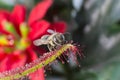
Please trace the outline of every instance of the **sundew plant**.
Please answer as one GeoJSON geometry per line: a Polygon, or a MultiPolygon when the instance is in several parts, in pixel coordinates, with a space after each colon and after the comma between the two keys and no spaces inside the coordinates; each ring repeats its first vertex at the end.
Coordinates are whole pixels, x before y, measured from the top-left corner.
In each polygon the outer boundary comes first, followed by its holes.
{"type": "Polygon", "coordinates": [[[77,60],[77,52],[80,57],[83,55],[80,48],[79,49],[79,45],[74,43],[71,41],[66,41],[63,45],[59,45],[56,49],[53,50],[48,52],[47,50],[42,48],[43,47],[35,47],[37,46],[33,45],[33,41],[40,38],[45,35],[51,35],[46,31],[49,29],[51,29],[62,34],[66,32],[66,28],[67,26],[65,22],[63,21],[50,22],[44,19],[46,13],[50,6],[52,5],[53,1],[54,0],[43,0],[39,2],[30,12],[27,19],[26,18],[26,7],[22,5],[16,4],[13,10],[11,11],[4,10],[0,10],[0,80],[7,80],[20,79],[24,79],[26,78],[32,80],[45,80],[44,73],[44,67],[58,59],[61,60],[62,63],[65,63],[64,59],[63,61],[61,57],[62,55],[66,61],[70,56],[71,52],[74,57],[74,61],[79,65],[78,61],[77,60]]]}
{"type": "Polygon", "coordinates": [[[7,71],[6,71],[2,73],[0,73],[0,80],[8,80],[17,79],[21,78],[21,79],[38,70],[43,67],[44,67],[52,62],[56,60],[56,58],[58,58],[60,59],[62,63],[63,63],[65,62],[61,59],[60,58],[60,56],[64,56],[65,59],[67,59],[67,57],[70,57],[70,51],[73,52],[74,57],[75,61],[78,65],[79,66],[80,66],[78,62],[77,63],[76,53],[77,51],[81,58],[83,56],[80,51],[79,49],[78,51],[78,48],[75,44],[71,43],[67,43],[61,46],[57,49],[53,51],[45,53],[44,54],[43,56],[42,56],[30,63],[25,65],[25,66],[18,67],[14,69],[7,71]]]}

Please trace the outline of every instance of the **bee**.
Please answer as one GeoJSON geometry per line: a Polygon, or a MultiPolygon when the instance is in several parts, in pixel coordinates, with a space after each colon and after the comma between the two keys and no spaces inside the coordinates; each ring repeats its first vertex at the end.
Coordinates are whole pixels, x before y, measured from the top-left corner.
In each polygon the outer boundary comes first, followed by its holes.
{"type": "Polygon", "coordinates": [[[50,51],[54,50],[59,46],[60,46],[66,41],[65,36],[64,34],[54,31],[50,29],[48,29],[47,32],[51,34],[49,35],[45,35],[41,37],[41,38],[34,41],[33,42],[34,45],[37,46],[43,45],[47,45],[47,46],[49,50],[50,51]]]}

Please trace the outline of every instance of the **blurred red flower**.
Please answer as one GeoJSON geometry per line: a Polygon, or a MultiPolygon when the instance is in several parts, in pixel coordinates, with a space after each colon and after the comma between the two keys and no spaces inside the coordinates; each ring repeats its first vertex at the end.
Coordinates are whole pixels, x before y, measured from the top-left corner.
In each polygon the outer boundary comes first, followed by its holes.
{"type": "MultiPolygon", "coordinates": [[[[25,65],[25,64],[30,62],[38,58],[38,57],[33,49],[32,41],[36,39],[41,37],[42,35],[47,34],[47,29],[54,29],[59,32],[65,32],[66,26],[67,25],[63,22],[49,23],[48,21],[44,20],[43,19],[44,16],[48,9],[51,5],[52,4],[52,0],[43,0],[34,7],[30,13],[29,17],[28,18],[28,23],[25,23],[26,11],[25,7],[21,5],[16,5],[11,13],[5,10],[0,10],[0,72],[1,72],[15,68],[21,66],[25,65]],[[28,26],[30,27],[27,27],[28,26]]],[[[41,69],[37,71],[30,75],[31,80],[44,80],[44,74],[43,69],[41,69]]]]}

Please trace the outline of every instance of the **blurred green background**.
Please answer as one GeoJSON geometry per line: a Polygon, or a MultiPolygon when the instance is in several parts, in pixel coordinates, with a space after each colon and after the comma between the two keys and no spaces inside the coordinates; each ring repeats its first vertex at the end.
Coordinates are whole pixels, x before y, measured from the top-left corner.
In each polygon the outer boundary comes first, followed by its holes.
{"type": "MultiPolygon", "coordinates": [[[[52,70],[50,71],[46,69],[46,80],[120,80],[120,31],[120,0],[54,0],[54,2],[50,9],[48,11],[45,17],[45,19],[50,20],[48,21],[62,20],[66,22],[68,24],[67,31],[71,33],[71,36],[74,41],[74,42],[78,42],[82,46],[83,50],[83,52],[86,57],[82,59],[79,59],[81,57],[78,57],[79,63],[82,64],[80,68],[76,65],[72,59],[70,59],[70,63],[63,64],[59,63],[56,65],[52,64],[52,70]]],[[[29,11],[41,0],[0,0],[0,9],[5,9],[12,10],[15,4],[19,3],[20,4],[24,4],[27,8],[29,13],[29,11]]]]}

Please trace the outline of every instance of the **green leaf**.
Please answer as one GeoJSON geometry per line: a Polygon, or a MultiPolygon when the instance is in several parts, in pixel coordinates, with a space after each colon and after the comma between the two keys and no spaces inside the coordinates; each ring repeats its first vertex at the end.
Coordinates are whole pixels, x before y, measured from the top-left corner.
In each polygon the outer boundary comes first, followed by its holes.
{"type": "Polygon", "coordinates": [[[120,32],[120,25],[119,24],[115,24],[111,26],[108,30],[108,35],[112,35],[116,34],[120,32]]]}
{"type": "Polygon", "coordinates": [[[100,73],[98,77],[98,80],[120,80],[120,64],[118,63],[114,63],[116,64],[111,64],[105,67],[100,73]]]}
{"type": "Polygon", "coordinates": [[[4,9],[3,8],[8,10],[12,10],[13,6],[7,4],[2,1],[0,1],[0,9],[4,9]]]}
{"type": "Polygon", "coordinates": [[[80,72],[75,75],[74,80],[97,80],[97,76],[95,72],[87,70],[81,70],[80,72]]]}

